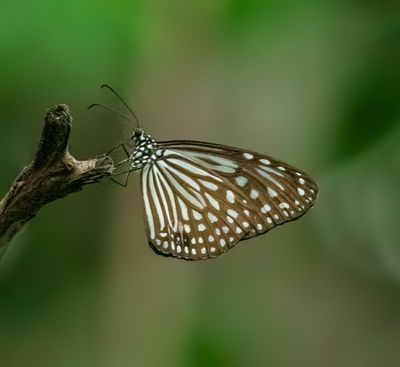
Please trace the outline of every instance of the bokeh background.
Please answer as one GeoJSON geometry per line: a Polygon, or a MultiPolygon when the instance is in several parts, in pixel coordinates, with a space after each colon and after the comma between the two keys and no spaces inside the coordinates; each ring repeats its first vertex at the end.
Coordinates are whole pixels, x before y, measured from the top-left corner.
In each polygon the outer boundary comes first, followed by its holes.
{"type": "Polygon", "coordinates": [[[400,362],[400,214],[399,210],[400,160],[400,2],[386,1],[207,0],[190,2],[179,0],[106,1],[97,0],[0,1],[0,152],[1,162],[0,197],[6,192],[18,172],[33,158],[45,109],[60,101],[69,105],[75,118],[70,150],[78,158],[97,156],[128,136],[132,125],[105,111],[85,109],[91,103],[102,102],[124,111],[113,96],[97,88],[103,83],[110,83],[129,100],[149,133],[162,140],[187,138],[221,143],[247,148],[277,157],[309,172],[320,185],[320,197],[313,211],[301,220],[244,243],[214,261],[188,263],[156,256],[147,245],[137,176],[125,190],[107,181],[44,207],[15,239],[0,266],[0,365],[5,367],[36,366],[84,367],[289,366],[398,366],[400,362]]]}

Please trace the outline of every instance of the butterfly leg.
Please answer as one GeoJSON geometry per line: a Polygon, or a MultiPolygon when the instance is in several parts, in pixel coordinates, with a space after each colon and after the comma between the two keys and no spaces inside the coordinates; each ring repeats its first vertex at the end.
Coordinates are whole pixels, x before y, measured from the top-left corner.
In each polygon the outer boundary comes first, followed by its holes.
{"type": "Polygon", "coordinates": [[[122,161],[117,162],[114,166],[114,168],[116,168],[130,161],[131,159],[131,154],[128,150],[126,143],[119,143],[108,152],[107,155],[111,154],[114,151],[120,147],[122,147],[123,150],[127,158],[122,160],[122,161]]]}
{"type": "Polygon", "coordinates": [[[128,151],[125,143],[121,142],[122,143],[119,143],[113,147],[110,151],[105,154],[108,155],[109,155],[120,147],[122,147],[124,152],[128,158],[130,157],[130,153],[128,151]]]}
{"type": "Polygon", "coordinates": [[[126,187],[128,184],[129,179],[130,175],[133,171],[134,170],[126,170],[126,171],[118,173],[118,174],[113,175],[114,177],[123,175],[126,174],[124,183],[122,183],[118,181],[111,177],[110,176],[110,180],[122,187],[126,187]]]}

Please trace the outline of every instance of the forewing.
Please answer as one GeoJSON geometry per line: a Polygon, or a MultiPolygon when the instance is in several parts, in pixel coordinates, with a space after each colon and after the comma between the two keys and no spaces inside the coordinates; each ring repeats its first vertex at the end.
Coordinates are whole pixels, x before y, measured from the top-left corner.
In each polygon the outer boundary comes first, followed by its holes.
{"type": "Polygon", "coordinates": [[[218,256],[231,248],[241,240],[262,234],[278,225],[297,219],[309,210],[314,204],[318,190],[317,186],[311,178],[301,170],[267,156],[231,147],[207,143],[187,141],[171,141],[157,144],[159,159],[152,165],[145,165],[142,171],[142,187],[149,242],[155,251],[164,255],[191,260],[205,259],[218,256]]]}

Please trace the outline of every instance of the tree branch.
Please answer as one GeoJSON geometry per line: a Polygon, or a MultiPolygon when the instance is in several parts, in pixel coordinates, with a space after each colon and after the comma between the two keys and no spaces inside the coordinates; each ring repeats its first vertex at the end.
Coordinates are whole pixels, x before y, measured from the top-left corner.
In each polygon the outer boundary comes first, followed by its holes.
{"type": "Polygon", "coordinates": [[[95,183],[111,175],[114,167],[112,159],[106,156],[80,161],[75,159],[68,151],[68,145],[72,122],[72,118],[66,105],[60,104],[54,106],[47,111],[40,141],[34,161],[24,168],[12,185],[9,191],[0,202],[0,258],[4,253],[7,245],[26,223],[33,218],[41,207],[53,201],[64,197],[72,193],[82,190],[84,186],[95,183]]]}

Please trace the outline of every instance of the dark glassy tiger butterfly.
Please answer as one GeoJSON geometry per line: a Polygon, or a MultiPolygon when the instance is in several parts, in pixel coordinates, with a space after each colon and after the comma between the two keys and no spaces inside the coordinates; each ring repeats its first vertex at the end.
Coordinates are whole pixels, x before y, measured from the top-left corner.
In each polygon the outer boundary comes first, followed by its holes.
{"type": "MultiPolygon", "coordinates": [[[[265,233],[276,226],[301,218],[313,205],[318,195],[318,187],[312,178],[302,171],[278,160],[255,152],[217,144],[185,140],[159,142],[155,140],[141,128],[133,111],[114,89],[107,85],[102,85],[114,93],[131,113],[137,124],[129,142],[134,143],[133,148],[122,142],[112,149],[122,147],[126,155],[125,159],[115,165],[117,167],[127,164],[129,168],[115,175],[126,174],[125,186],[131,172],[141,170],[141,188],[145,211],[145,219],[149,243],[152,249],[158,254],[186,260],[197,260],[213,258],[229,250],[239,242],[265,233]]],[[[98,106],[110,108],[99,104],[95,104],[89,107],[98,106]]]]}

